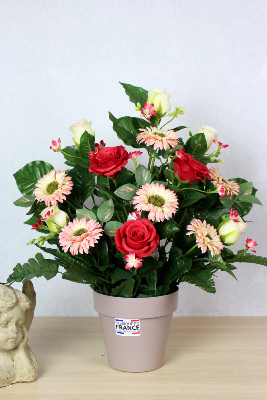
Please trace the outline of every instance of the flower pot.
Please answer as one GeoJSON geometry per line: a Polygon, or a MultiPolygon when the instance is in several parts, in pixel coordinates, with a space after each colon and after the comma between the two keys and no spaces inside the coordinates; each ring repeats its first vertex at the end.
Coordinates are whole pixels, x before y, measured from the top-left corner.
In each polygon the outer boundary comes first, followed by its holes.
{"type": "Polygon", "coordinates": [[[143,372],[153,370],[159,368],[163,365],[164,358],[173,312],[177,309],[178,297],[178,291],[164,296],[144,298],[125,298],[108,296],[93,292],[94,300],[94,308],[99,314],[109,365],[113,368],[121,371],[136,372],[143,372]]]}

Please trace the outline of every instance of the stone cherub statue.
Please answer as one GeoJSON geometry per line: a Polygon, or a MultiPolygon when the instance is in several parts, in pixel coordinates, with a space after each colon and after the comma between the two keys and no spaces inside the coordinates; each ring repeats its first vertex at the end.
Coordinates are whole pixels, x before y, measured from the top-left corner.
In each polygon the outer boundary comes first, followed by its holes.
{"type": "Polygon", "coordinates": [[[28,332],[33,318],[34,310],[36,303],[36,295],[31,281],[23,283],[23,292],[0,284],[0,387],[8,386],[13,383],[34,381],[37,377],[37,372],[38,368],[36,359],[33,353],[27,343],[28,339],[28,332]]]}

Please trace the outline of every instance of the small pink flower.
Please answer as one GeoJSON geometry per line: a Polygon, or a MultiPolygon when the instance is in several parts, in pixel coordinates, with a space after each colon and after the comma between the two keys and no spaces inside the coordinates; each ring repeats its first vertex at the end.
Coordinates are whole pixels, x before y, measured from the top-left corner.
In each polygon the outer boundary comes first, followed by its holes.
{"type": "Polygon", "coordinates": [[[230,209],[230,215],[231,219],[235,222],[240,222],[239,218],[238,218],[239,216],[237,210],[232,211],[232,206],[230,209]]]}
{"type": "Polygon", "coordinates": [[[245,246],[253,252],[255,253],[257,252],[253,249],[251,248],[254,247],[258,245],[257,242],[247,238],[245,246]]]}
{"type": "Polygon", "coordinates": [[[129,254],[124,256],[124,258],[127,263],[125,267],[126,270],[128,270],[134,267],[135,268],[137,269],[141,267],[143,259],[139,257],[136,257],[134,253],[129,253],[129,254]]]}
{"type": "Polygon", "coordinates": [[[156,111],[151,109],[155,106],[154,105],[152,102],[149,106],[146,101],[145,103],[144,101],[144,107],[145,108],[141,109],[141,114],[146,116],[147,120],[150,120],[151,119],[151,115],[156,115],[156,111]]]}
{"type": "Polygon", "coordinates": [[[127,220],[135,220],[139,218],[141,218],[141,213],[138,211],[133,212],[129,213],[127,220]]]}
{"type": "Polygon", "coordinates": [[[141,155],[143,153],[139,151],[136,151],[134,152],[129,153],[129,159],[135,159],[141,155]]]}
{"type": "Polygon", "coordinates": [[[40,228],[41,224],[41,220],[42,221],[38,216],[37,221],[37,223],[32,225],[32,229],[36,229],[40,228]]]}
{"type": "Polygon", "coordinates": [[[58,152],[61,148],[61,140],[59,137],[58,141],[53,140],[52,142],[52,146],[51,144],[50,148],[51,149],[55,152],[58,152]]]}
{"type": "Polygon", "coordinates": [[[96,143],[95,144],[95,153],[96,153],[100,150],[104,148],[105,148],[106,144],[102,139],[100,142],[100,144],[96,143]]]}
{"type": "Polygon", "coordinates": [[[230,146],[226,144],[225,146],[222,142],[220,142],[215,139],[212,141],[219,146],[218,147],[222,148],[226,148],[230,146]]]}

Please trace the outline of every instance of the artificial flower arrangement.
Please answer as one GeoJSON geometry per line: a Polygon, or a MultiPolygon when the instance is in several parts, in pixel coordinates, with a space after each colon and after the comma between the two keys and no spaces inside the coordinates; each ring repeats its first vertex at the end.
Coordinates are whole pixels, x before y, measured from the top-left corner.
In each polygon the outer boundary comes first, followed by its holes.
{"type": "Polygon", "coordinates": [[[183,107],[177,107],[171,112],[170,95],[163,90],[155,88],[147,91],[142,88],[121,83],[131,102],[135,104],[135,110],[141,112],[140,117],[114,117],[110,112],[109,116],[118,137],[126,145],[134,148],[134,152],[128,152],[124,146],[109,147],[101,140],[97,144],[90,122],[83,119],[69,128],[73,133],[74,145],[62,148],[60,139],[52,142],[51,149],[63,155],[68,169],[56,172],[52,165],[42,161],[30,162],[13,175],[23,197],[13,203],[21,207],[29,207],[27,214],[30,218],[24,222],[42,235],[28,243],[34,244],[54,258],[44,258],[40,252],[23,265],[18,263],[7,280],[7,284],[23,281],[42,276],[48,280],[61,273],[63,279],[90,285],[98,293],[112,296],[127,297],[153,297],[173,293],[181,282],[191,283],[211,293],[215,293],[214,275],[219,270],[227,272],[234,277],[235,262],[245,262],[267,265],[267,259],[247,252],[255,252],[256,242],[249,238],[243,240],[243,234],[248,226],[244,219],[254,204],[261,204],[255,195],[256,191],[252,183],[240,178],[224,179],[219,173],[218,163],[221,150],[229,146],[218,141],[218,134],[213,128],[203,125],[195,135],[190,132],[187,141],[179,135],[185,126],[167,130],[165,126],[184,113],[183,107]],[[137,159],[142,153],[139,149],[146,149],[149,158],[148,166],[138,165],[137,159]],[[234,254],[227,246],[234,244],[238,239],[243,249],[234,254]],[[86,202],[90,197],[94,205],[91,210],[86,202]],[[217,149],[211,152],[211,145],[217,149]]]}

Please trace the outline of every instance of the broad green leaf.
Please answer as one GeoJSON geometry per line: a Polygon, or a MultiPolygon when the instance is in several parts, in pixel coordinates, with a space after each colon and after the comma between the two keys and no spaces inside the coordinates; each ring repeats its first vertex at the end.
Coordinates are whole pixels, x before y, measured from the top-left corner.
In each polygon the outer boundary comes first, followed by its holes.
{"type": "Polygon", "coordinates": [[[150,256],[143,259],[142,265],[138,270],[138,276],[141,278],[146,277],[153,273],[154,271],[162,266],[162,262],[159,261],[154,259],[152,256],[150,256]]]}
{"type": "Polygon", "coordinates": [[[163,239],[176,233],[180,230],[179,229],[176,222],[172,220],[164,220],[163,222],[157,223],[154,225],[156,230],[160,237],[160,239],[163,239]]]}
{"type": "Polygon", "coordinates": [[[83,175],[81,185],[81,192],[80,197],[81,195],[81,199],[82,205],[93,193],[94,189],[95,188],[90,185],[95,182],[95,178],[94,174],[89,172],[88,169],[83,169],[83,175]]]}
{"type": "Polygon", "coordinates": [[[115,194],[122,199],[127,200],[132,200],[135,195],[138,188],[135,186],[131,184],[126,184],[117,189],[114,193],[115,194]]]}
{"type": "Polygon", "coordinates": [[[134,272],[130,270],[120,269],[122,268],[117,267],[116,268],[112,270],[111,275],[112,282],[113,284],[121,280],[123,280],[130,279],[134,274],[134,272]]]}
{"type": "Polygon", "coordinates": [[[230,198],[224,197],[225,198],[221,197],[220,196],[220,201],[226,209],[230,210],[230,209],[232,206],[234,202],[234,200],[230,198]]]}
{"type": "MultiPolygon", "coordinates": [[[[216,228],[217,228],[221,221],[222,221],[223,217],[229,217],[229,210],[222,206],[222,205],[220,206],[216,206],[206,210],[201,211],[196,214],[196,218],[201,219],[202,221],[206,220],[206,222],[212,225],[216,228]]],[[[235,204],[236,209],[237,205],[235,204]]]]}
{"type": "Polygon", "coordinates": [[[114,213],[114,205],[112,200],[111,199],[107,201],[104,201],[99,207],[97,211],[97,216],[99,220],[100,220],[102,224],[105,222],[109,221],[112,217],[114,213]]]}
{"type": "Polygon", "coordinates": [[[179,207],[179,208],[183,208],[195,203],[201,199],[205,197],[205,195],[201,193],[194,190],[184,190],[183,193],[184,199],[180,202],[179,207]]]}
{"type": "Polygon", "coordinates": [[[129,84],[123,83],[120,82],[120,83],[123,87],[124,88],[126,93],[129,97],[130,101],[136,105],[139,103],[142,105],[140,106],[144,106],[144,102],[146,102],[148,97],[148,91],[140,87],[137,87],[129,84]]]}
{"type": "Polygon", "coordinates": [[[132,297],[133,288],[135,283],[135,279],[131,278],[124,281],[124,282],[112,289],[112,295],[116,296],[117,297],[128,297],[128,298],[132,297]]]}
{"type": "Polygon", "coordinates": [[[109,236],[114,236],[116,232],[123,224],[121,222],[115,221],[110,221],[105,225],[104,230],[105,234],[107,234],[109,236]]]}
{"type": "Polygon", "coordinates": [[[15,206],[24,207],[31,207],[33,204],[35,200],[35,197],[30,195],[25,195],[17,200],[13,203],[15,206]]]}
{"type": "Polygon", "coordinates": [[[86,130],[82,135],[80,139],[80,151],[81,157],[83,162],[88,166],[90,165],[90,158],[88,155],[90,152],[95,150],[95,137],[87,132],[86,130]]]}
{"type": "Polygon", "coordinates": [[[23,196],[28,195],[32,195],[35,188],[37,181],[52,170],[55,168],[52,165],[43,161],[34,161],[27,164],[13,175],[16,181],[18,188],[23,196]]]}
{"type": "Polygon", "coordinates": [[[136,181],[139,186],[141,186],[147,183],[150,183],[152,179],[151,174],[148,169],[144,166],[143,165],[139,165],[136,170],[135,175],[136,181]]]}
{"type": "Polygon", "coordinates": [[[120,172],[119,174],[116,178],[116,187],[118,188],[123,185],[129,183],[133,184],[134,182],[134,176],[130,171],[123,167],[120,172]]]}
{"type": "Polygon", "coordinates": [[[131,146],[135,148],[139,148],[146,147],[145,144],[139,145],[136,140],[137,137],[140,132],[139,129],[143,127],[143,129],[150,126],[150,124],[144,120],[139,118],[128,117],[128,116],[117,119],[109,112],[109,117],[113,124],[113,129],[116,133],[119,139],[120,139],[127,145],[131,146]]]}
{"type": "Polygon", "coordinates": [[[85,209],[77,209],[76,212],[77,219],[79,219],[79,220],[83,218],[86,218],[86,220],[93,220],[97,221],[97,217],[96,216],[92,211],[85,209]]]}
{"type": "Polygon", "coordinates": [[[22,265],[18,263],[14,269],[11,275],[10,274],[7,280],[7,283],[20,282],[24,282],[32,279],[35,277],[40,277],[42,276],[49,280],[55,276],[58,272],[58,264],[55,260],[45,259],[44,258],[41,253],[37,253],[35,258],[30,258],[27,263],[22,265]]]}
{"type": "Polygon", "coordinates": [[[74,163],[79,166],[86,168],[88,168],[88,166],[87,164],[83,162],[80,151],[74,146],[66,146],[62,151],[62,153],[65,159],[71,163],[72,166],[74,163]]]}
{"type": "Polygon", "coordinates": [[[201,160],[201,159],[204,155],[207,149],[207,144],[204,133],[197,133],[189,138],[186,143],[185,148],[185,152],[191,155],[195,159],[199,161],[201,160]]]}
{"type": "Polygon", "coordinates": [[[247,203],[252,203],[262,205],[262,204],[258,198],[253,195],[244,195],[240,197],[238,197],[238,199],[239,201],[247,203]]]}
{"type": "Polygon", "coordinates": [[[236,197],[238,198],[246,194],[246,193],[248,194],[252,194],[253,187],[253,183],[251,182],[244,182],[244,183],[239,184],[240,188],[238,195],[236,197]]]}

